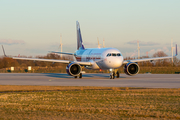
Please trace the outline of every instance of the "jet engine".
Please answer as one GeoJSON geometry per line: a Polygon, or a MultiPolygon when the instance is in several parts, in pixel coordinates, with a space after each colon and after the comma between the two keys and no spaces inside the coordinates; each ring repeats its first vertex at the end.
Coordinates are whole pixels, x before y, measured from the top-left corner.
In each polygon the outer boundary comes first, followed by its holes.
{"type": "Polygon", "coordinates": [[[131,75],[135,75],[139,73],[139,69],[140,69],[138,64],[136,63],[131,62],[127,63],[124,67],[124,72],[128,75],[133,76],[131,75]]]}
{"type": "Polygon", "coordinates": [[[77,63],[73,63],[73,62],[69,64],[66,66],[66,71],[69,75],[74,76],[78,76],[81,72],[81,66],[77,63]]]}

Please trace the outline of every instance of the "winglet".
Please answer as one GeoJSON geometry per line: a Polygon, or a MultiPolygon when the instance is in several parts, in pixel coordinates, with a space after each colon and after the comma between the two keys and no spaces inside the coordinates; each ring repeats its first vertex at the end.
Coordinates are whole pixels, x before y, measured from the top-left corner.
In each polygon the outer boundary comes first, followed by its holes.
{"type": "Polygon", "coordinates": [[[177,47],[177,43],[176,46],[176,55],[175,56],[179,55],[178,54],[177,47]]]}
{"type": "Polygon", "coordinates": [[[3,45],[2,46],[3,52],[5,57],[7,57],[5,53],[5,51],[3,45]]]}

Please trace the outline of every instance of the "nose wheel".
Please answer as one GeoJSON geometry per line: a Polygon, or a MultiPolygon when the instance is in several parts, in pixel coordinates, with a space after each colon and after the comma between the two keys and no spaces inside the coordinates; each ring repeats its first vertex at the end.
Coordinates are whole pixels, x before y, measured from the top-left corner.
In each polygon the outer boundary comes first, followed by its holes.
{"type": "Polygon", "coordinates": [[[115,72],[112,72],[110,75],[110,79],[114,79],[115,77],[115,72]]]}
{"type": "Polygon", "coordinates": [[[111,70],[110,79],[114,79],[116,75],[116,78],[119,78],[120,76],[119,72],[116,70],[111,70]]]}

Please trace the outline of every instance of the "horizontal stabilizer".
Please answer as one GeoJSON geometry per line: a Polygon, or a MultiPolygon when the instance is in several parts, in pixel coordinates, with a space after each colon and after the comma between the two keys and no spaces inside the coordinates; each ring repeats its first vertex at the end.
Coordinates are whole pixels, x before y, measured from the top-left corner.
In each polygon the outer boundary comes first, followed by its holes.
{"type": "Polygon", "coordinates": [[[61,52],[49,51],[50,53],[63,54],[70,55],[74,55],[76,54],[72,53],[61,52]]]}

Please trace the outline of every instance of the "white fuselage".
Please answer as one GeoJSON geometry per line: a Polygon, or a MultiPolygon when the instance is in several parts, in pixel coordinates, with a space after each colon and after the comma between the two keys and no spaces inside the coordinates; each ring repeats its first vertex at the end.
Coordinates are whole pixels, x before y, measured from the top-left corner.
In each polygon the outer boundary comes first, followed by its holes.
{"type": "Polygon", "coordinates": [[[123,57],[121,53],[118,49],[112,48],[95,48],[91,49],[81,49],[76,51],[76,60],[78,61],[87,62],[91,62],[92,64],[92,66],[85,66],[86,68],[91,69],[105,69],[103,70],[110,69],[116,69],[122,66],[123,62],[123,57]]]}

